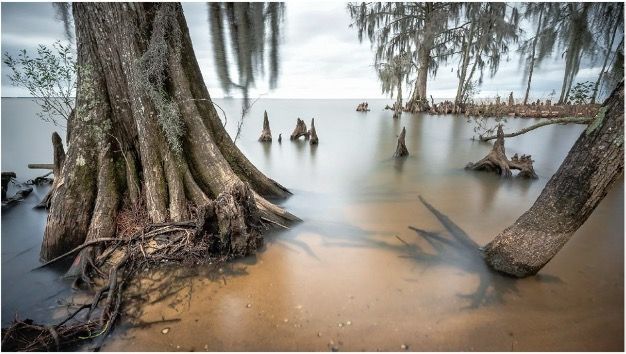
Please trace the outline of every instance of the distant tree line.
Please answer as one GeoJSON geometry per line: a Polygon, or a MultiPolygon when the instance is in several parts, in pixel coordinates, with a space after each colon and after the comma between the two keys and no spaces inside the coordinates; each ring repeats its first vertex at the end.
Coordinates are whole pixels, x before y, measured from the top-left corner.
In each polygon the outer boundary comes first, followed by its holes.
{"type": "Polygon", "coordinates": [[[534,72],[547,58],[562,58],[564,62],[563,78],[558,103],[562,104],[568,101],[577,74],[584,59],[602,65],[597,80],[590,85],[589,102],[596,103],[601,87],[611,91],[623,77],[623,44],[624,38],[623,3],[437,3],[403,2],[373,3],[349,3],[348,9],[361,42],[366,35],[375,50],[375,67],[379,70],[388,70],[389,65],[396,67],[394,72],[403,73],[404,77],[400,81],[397,76],[378,72],[385,93],[397,92],[396,102],[401,102],[401,86],[403,82],[415,82],[406,107],[412,112],[421,111],[428,109],[427,81],[429,77],[434,78],[440,66],[453,62],[458,62],[457,73],[458,82],[454,103],[458,106],[467,103],[476,89],[482,84],[485,72],[492,78],[498,71],[500,63],[511,51],[518,51],[520,55],[519,65],[522,70],[525,89],[523,104],[528,103],[534,72]],[[405,67],[398,68],[399,63],[405,67]]]}

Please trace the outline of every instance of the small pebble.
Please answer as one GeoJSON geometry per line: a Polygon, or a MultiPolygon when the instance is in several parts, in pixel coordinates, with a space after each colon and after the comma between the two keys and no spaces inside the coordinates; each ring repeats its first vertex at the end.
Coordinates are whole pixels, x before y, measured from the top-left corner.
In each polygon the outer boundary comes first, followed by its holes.
{"type": "Polygon", "coordinates": [[[339,349],[337,346],[332,346],[331,349],[332,352],[336,352],[340,350],[339,349]]]}
{"type": "Polygon", "coordinates": [[[170,328],[168,327],[164,328],[163,328],[161,332],[163,333],[161,334],[167,334],[169,332],[170,328]]]}
{"type": "Polygon", "coordinates": [[[348,321],[345,323],[349,326],[352,324],[351,321],[348,321]]]}
{"type": "Polygon", "coordinates": [[[205,344],[204,347],[204,349],[208,351],[208,344],[205,344]]]}
{"type": "Polygon", "coordinates": [[[251,308],[252,305],[249,303],[246,305],[247,308],[251,308]]]}
{"type": "Polygon", "coordinates": [[[318,332],[317,335],[318,337],[322,337],[322,332],[318,332]]]}
{"type": "Polygon", "coordinates": [[[407,350],[408,348],[409,347],[405,344],[402,344],[401,347],[402,350],[407,350]]]}
{"type": "Polygon", "coordinates": [[[286,323],[289,321],[286,317],[283,321],[286,323]]]}
{"type": "Polygon", "coordinates": [[[175,347],[178,349],[180,349],[180,346],[178,345],[175,347]]]}
{"type": "Polygon", "coordinates": [[[343,323],[339,323],[338,326],[338,327],[342,328],[340,327],[343,327],[343,323]]]}

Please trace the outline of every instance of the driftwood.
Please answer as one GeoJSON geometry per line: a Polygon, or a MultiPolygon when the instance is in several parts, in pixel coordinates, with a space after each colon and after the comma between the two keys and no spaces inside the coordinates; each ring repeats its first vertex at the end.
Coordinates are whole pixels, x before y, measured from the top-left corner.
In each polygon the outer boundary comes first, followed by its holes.
{"type": "Polygon", "coordinates": [[[310,139],[310,143],[311,145],[315,145],[319,143],[319,140],[316,131],[314,123],[314,118],[312,118],[311,125],[311,127],[309,131],[310,139]]]}
{"type": "MultiPolygon", "coordinates": [[[[4,208],[12,205],[24,199],[33,191],[33,187],[27,186],[30,184],[37,184],[32,180],[24,184],[18,184],[19,190],[12,196],[7,198],[7,191],[9,182],[13,181],[16,177],[16,172],[1,172],[1,206],[4,208]]],[[[37,180],[45,180],[45,176],[34,179],[37,180]]]]}
{"type": "Polygon", "coordinates": [[[7,207],[12,205],[24,199],[33,191],[33,187],[25,187],[18,190],[18,191],[14,196],[7,198],[6,199],[2,201],[2,207],[7,207]]]}
{"type": "Polygon", "coordinates": [[[42,169],[53,170],[54,168],[54,164],[44,164],[32,163],[34,164],[29,164],[26,166],[30,169],[42,169]]]}
{"type": "Polygon", "coordinates": [[[262,132],[260,138],[259,137],[259,142],[270,142],[272,141],[272,137],[270,128],[269,123],[267,112],[266,111],[264,112],[263,127],[262,132]]]}
{"type": "MultiPolygon", "coordinates": [[[[586,117],[566,117],[564,118],[556,118],[544,121],[516,131],[516,132],[504,134],[504,138],[510,137],[514,137],[528,132],[546,125],[575,123],[578,124],[588,124],[592,122],[594,118],[586,117]]],[[[481,136],[480,139],[482,141],[488,141],[497,138],[497,135],[492,135],[490,136],[481,136]]]]}
{"type": "Polygon", "coordinates": [[[407,147],[406,149],[405,140],[406,130],[404,126],[402,130],[398,137],[396,150],[393,156],[394,158],[398,158],[408,156],[409,154],[407,147]]]}
{"type": "Polygon", "coordinates": [[[533,160],[531,159],[531,155],[522,155],[520,158],[516,153],[510,161],[506,156],[504,145],[504,134],[502,129],[502,125],[498,125],[497,138],[492,149],[488,155],[476,163],[468,163],[465,169],[474,170],[479,170],[494,171],[503,177],[512,177],[511,169],[519,170],[518,177],[531,178],[537,178],[533,166],[533,160]]]}
{"type": "Polygon", "coordinates": [[[299,118],[298,117],[296,126],[290,137],[290,140],[296,140],[302,136],[304,136],[308,141],[309,137],[309,133],[306,126],[305,122],[299,118]]]}

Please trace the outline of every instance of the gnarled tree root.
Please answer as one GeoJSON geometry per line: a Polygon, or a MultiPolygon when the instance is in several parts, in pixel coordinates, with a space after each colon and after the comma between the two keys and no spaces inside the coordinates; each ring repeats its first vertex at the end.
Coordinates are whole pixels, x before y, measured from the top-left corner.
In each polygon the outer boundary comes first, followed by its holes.
{"type": "Polygon", "coordinates": [[[2,350],[22,351],[64,350],[85,339],[96,339],[98,348],[122,312],[121,301],[125,286],[139,270],[165,263],[198,264],[209,262],[221,262],[229,259],[251,255],[263,244],[262,229],[273,226],[273,222],[266,224],[261,211],[257,206],[256,195],[246,183],[238,183],[197,209],[195,220],[148,224],[132,234],[92,240],[46,263],[42,267],[54,263],[59,260],[97,246],[104,249],[97,257],[92,255],[87,262],[74,262],[83,268],[76,272],[78,277],[91,285],[98,284],[93,298],[55,325],[36,324],[29,320],[21,321],[16,319],[11,326],[2,330],[2,350]]]}
{"type": "Polygon", "coordinates": [[[504,135],[501,124],[497,131],[497,139],[492,149],[488,155],[476,163],[468,163],[465,168],[471,170],[479,170],[494,171],[503,177],[511,177],[512,175],[511,169],[519,170],[518,177],[529,178],[533,179],[538,178],[533,167],[533,161],[530,155],[522,155],[520,158],[516,153],[510,161],[506,156],[504,145],[504,135]]]}

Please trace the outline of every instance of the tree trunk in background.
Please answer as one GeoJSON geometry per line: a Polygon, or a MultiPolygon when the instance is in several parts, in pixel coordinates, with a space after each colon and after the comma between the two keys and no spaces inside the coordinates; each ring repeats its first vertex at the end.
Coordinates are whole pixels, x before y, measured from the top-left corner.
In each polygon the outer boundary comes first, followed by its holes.
{"type": "MultiPolygon", "coordinates": [[[[258,171],[236,147],[222,125],[203,81],[180,4],[168,3],[73,3],[79,72],[76,111],[67,126],[72,132],[67,153],[52,200],[41,251],[41,259],[49,260],[89,240],[115,236],[117,212],[124,206],[141,206],[147,210],[150,222],[180,221],[191,218],[190,205],[200,207],[222,192],[237,189],[240,184],[248,183],[254,192],[254,198],[262,216],[277,222],[296,220],[294,216],[270,203],[262,197],[285,197],[288,191],[258,171]],[[155,81],[144,80],[148,73],[140,64],[142,55],[161,42],[157,65],[163,65],[163,84],[157,88],[171,101],[178,111],[173,122],[162,122],[159,103],[146,87],[155,81]],[[178,151],[170,142],[168,123],[183,125],[178,151]]],[[[95,250],[87,246],[78,257],[82,263],[95,250]]]]}
{"type": "Polygon", "coordinates": [[[469,30],[467,38],[464,38],[464,47],[462,57],[462,61],[460,71],[458,74],[459,81],[456,94],[455,101],[455,106],[459,106],[462,102],[460,101],[462,100],[465,83],[466,82],[467,70],[469,66],[470,58],[470,49],[472,44],[475,24],[472,20],[469,30]]]}
{"type": "Polygon", "coordinates": [[[427,97],[427,86],[428,74],[430,63],[430,52],[432,48],[432,44],[424,43],[420,50],[417,76],[414,89],[410,99],[407,103],[407,110],[413,113],[427,111],[429,108],[427,97]]]}
{"type": "Polygon", "coordinates": [[[393,118],[399,118],[402,112],[402,90],[403,78],[401,74],[398,78],[398,83],[396,101],[394,105],[394,111],[393,118]]]}
{"type": "Polygon", "coordinates": [[[538,25],[535,33],[535,37],[533,40],[531,55],[531,61],[529,65],[529,74],[527,82],[527,86],[524,98],[523,104],[527,106],[532,79],[535,64],[535,60],[536,48],[540,30],[541,32],[543,14],[543,10],[541,10],[538,21],[538,25]]]}
{"type": "Polygon", "coordinates": [[[487,263],[496,270],[518,277],[523,277],[535,274],[552,259],[590,215],[607,193],[612,184],[622,175],[624,164],[624,86],[621,82],[604,104],[594,121],[578,139],[556,173],[550,180],[532,207],[513,224],[501,233],[485,247],[485,255],[487,263]]]}
{"type": "MultiPolygon", "coordinates": [[[[597,101],[596,100],[599,88],[603,75],[604,75],[613,46],[617,31],[620,26],[620,21],[616,20],[616,22],[607,50],[601,71],[595,84],[594,87],[590,103],[593,104],[597,101]]],[[[621,12],[619,16],[624,16],[621,12]]]]}
{"type": "Polygon", "coordinates": [[[558,104],[564,104],[564,103],[567,99],[567,97],[565,93],[567,91],[569,75],[570,68],[571,66],[569,60],[566,59],[565,72],[562,84],[561,92],[559,97],[558,104]]]}

